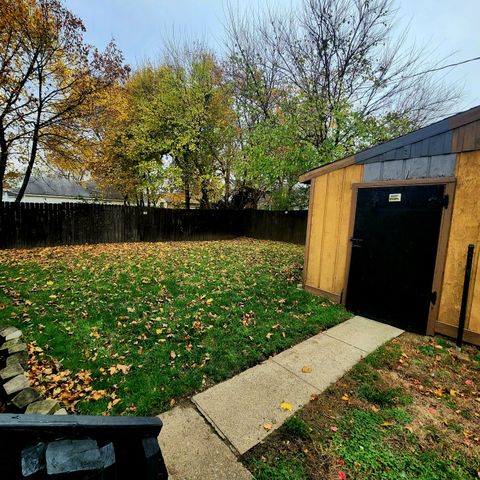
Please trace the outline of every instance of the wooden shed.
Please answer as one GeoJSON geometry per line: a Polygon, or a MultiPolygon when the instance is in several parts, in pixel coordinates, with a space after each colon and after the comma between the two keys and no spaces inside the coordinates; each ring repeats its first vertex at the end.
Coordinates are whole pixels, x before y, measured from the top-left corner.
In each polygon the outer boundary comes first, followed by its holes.
{"type": "Polygon", "coordinates": [[[467,307],[464,339],[480,345],[480,274],[479,270],[480,230],[480,106],[479,106],[347,158],[320,166],[302,175],[300,181],[311,184],[304,266],[304,289],[343,304],[353,312],[415,332],[431,334],[436,332],[455,337],[459,320],[468,245],[473,244],[475,249],[467,307]]]}

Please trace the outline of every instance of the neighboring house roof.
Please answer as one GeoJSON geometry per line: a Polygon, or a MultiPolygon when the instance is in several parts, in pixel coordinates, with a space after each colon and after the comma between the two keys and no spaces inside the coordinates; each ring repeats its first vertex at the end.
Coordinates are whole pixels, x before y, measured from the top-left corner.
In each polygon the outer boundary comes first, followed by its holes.
{"type": "MultiPolygon", "coordinates": [[[[112,190],[108,191],[102,191],[96,186],[94,182],[88,182],[83,184],[76,180],[71,178],[63,177],[32,176],[27,186],[25,193],[27,195],[33,195],[53,197],[83,198],[87,199],[98,198],[113,200],[123,200],[121,194],[112,190]]],[[[8,191],[15,195],[19,192],[19,188],[13,188],[8,191]]]]}
{"type": "Polygon", "coordinates": [[[313,178],[353,164],[364,164],[429,156],[442,155],[480,149],[480,145],[475,140],[480,137],[480,105],[463,112],[459,113],[397,138],[362,151],[352,156],[316,167],[306,172],[300,177],[300,181],[307,183],[313,178]]]}

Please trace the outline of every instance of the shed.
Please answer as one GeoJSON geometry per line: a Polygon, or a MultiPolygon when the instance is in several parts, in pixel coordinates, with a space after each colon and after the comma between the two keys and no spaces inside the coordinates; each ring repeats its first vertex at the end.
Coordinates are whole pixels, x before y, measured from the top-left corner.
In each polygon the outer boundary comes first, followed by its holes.
{"type": "Polygon", "coordinates": [[[314,168],[301,176],[300,181],[311,184],[309,206],[303,283],[306,290],[343,304],[354,313],[398,326],[407,330],[425,334],[439,333],[454,337],[457,333],[464,280],[468,244],[475,246],[466,318],[464,339],[480,345],[480,280],[479,263],[480,237],[480,105],[352,156],[314,168]]]}

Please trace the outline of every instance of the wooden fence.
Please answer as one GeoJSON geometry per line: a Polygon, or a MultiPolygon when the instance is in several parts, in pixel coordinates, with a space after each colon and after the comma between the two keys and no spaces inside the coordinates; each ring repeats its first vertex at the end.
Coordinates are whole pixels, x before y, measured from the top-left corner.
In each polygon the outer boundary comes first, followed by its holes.
{"type": "Polygon", "coordinates": [[[300,244],[305,243],[307,215],[307,211],[215,210],[188,210],[134,207],[95,204],[67,203],[57,204],[0,202],[0,248],[16,248],[59,245],[143,241],[210,240],[234,238],[240,236],[248,236],[254,238],[276,240],[300,244]]]}

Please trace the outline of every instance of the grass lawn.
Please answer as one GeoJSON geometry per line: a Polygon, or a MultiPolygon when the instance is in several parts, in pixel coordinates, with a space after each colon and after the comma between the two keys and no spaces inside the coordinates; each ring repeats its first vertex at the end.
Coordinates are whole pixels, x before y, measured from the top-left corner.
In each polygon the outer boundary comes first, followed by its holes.
{"type": "Polygon", "coordinates": [[[349,479],[362,480],[467,480],[480,478],[480,350],[468,345],[461,354],[457,355],[452,343],[440,337],[433,339],[405,333],[370,355],[349,373],[289,420],[264,443],[246,454],[243,460],[259,480],[275,479],[280,480],[308,479],[335,480],[349,479]]]}
{"type": "Polygon", "coordinates": [[[240,239],[234,241],[114,244],[0,251],[0,324],[10,324],[22,328],[30,344],[32,380],[50,395],[63,401],[70,408],[84,414],[153,414],[166,409],[180,398],[231,376],[307,337],[340,322],[349,316],[345,310],[298,288],[303,260],[303,248],[286,243],[240,239]]]}

